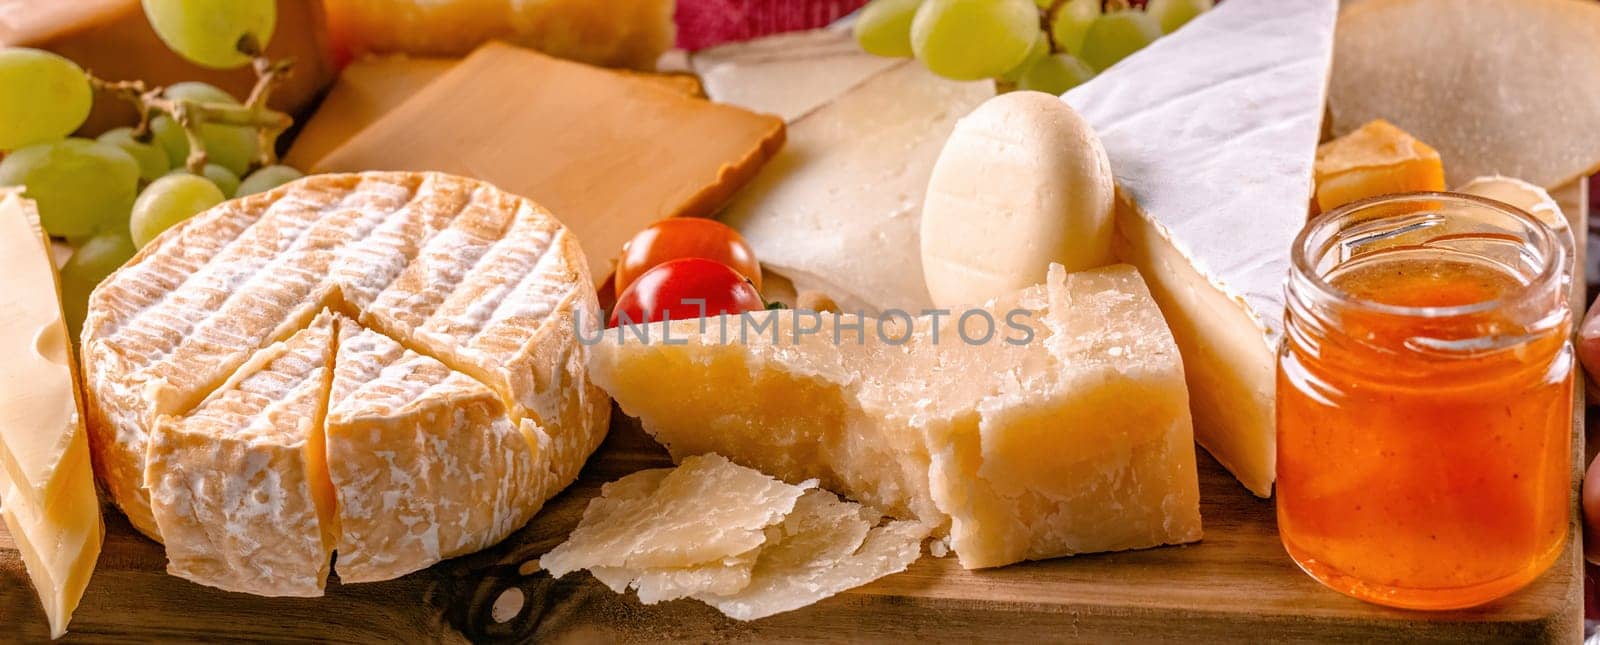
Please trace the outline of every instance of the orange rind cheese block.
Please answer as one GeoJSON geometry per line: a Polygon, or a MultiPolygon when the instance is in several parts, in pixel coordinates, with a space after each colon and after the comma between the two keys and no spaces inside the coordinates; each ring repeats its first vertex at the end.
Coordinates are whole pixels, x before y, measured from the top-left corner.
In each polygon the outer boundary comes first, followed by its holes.
{"type": "Polygon", "coordinates": [[[542,207],[478,181],[434,173],[369,173],[314,176],[212,209],[163,234],[94,292],[83,338],[88,427],[96,470],[111,498],[141,532],[166,544],[170,572],[210,586],[268,596],[319,596],[334,552],[340,578],[347,583],[390,579],[495,543],[527,522],[548,498],[572,482],[607,430],[609,399],[587,378],[578,330],[598,328],[600,312],[575,238],[542,207]]]}
{"type": "Polygon", "coordinates": [[[1404,192],[1445,190],[1445,176],[1440,156],[1437,151],[1386,121],[1379,118],[1344,136],[1318,146],[1315,166],[1316,189],[1313,206],[1315,212],[1327,212],[1346,204],[1370,197],[1404,192]]]}

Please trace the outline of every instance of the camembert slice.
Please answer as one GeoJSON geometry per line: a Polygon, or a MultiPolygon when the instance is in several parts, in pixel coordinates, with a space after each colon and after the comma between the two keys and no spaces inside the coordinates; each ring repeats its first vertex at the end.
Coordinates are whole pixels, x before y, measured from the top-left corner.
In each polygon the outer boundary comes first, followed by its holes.
{"type": "Polygon", "coordinates": [[[328,479],[322,431],[328,385],[333,369],[335,317],[325,311],[309,328],[256,354],[231,380],[188,416],[159,418],[152,433],[146,470],[154,517],[166,547],[169,573],[218,588],[267,596],[320,596],[326,583],[336,527],[332,522],[335,501],[328,479]]]}
{"type": "Polygon", "coordinates": [[[1116,247],[1118,257],[1139,267],[1162,309],[1183,354],[1199,441],[1255,495],[1271,495],[1275,464],[1274,357],[1282,333],[1283,289],[1292,242],[1304,224],[1313,188],[1313,167],[1322,124],[1338,0],[1229,0],[1067,93],[1062,97],[1093,125],[1109,156],[1119,188],[1116,247]]]}
{"type": "MultiPolygon", "coordinates": [[[[335,311],[337,334],[319,342],[334,355],[330,376],[300,381],[328,417],[306,429],[309,456],[322,449],[337,511],[319,523],[337,553],[335,569],[345,581],[384,580],[493,543],[527,521],[547,499],[570,483],[605,433],[610,403],[582,369],[587,350],[574,340],[579,328],[598,325],[599,312],[582,253],[573,237],[541,207],[480,182],[437,173],[369,173],[315,176],[216,207],[165,233],[94,291],[84,335],[91,443],[99,473],[113,499],[139,530],[160,541],[170,537],[152,509],[152,437],[163,420],[200,416],[259,371],[276,372],[275,344],[325,326],[318,312],[335,311]]],[[[279,538],[264,526],[198,519],[230,564],[199,582],[248,590],[268,557],[241,546],[279,538]]],[[[261,498],[268,514],[289,512],[289,499],[272,491],[313,465],[288,458],[268,464],[275,477],[204,501],[222,508],[261,498]]],[[[226,424],[189,427],[191,446],[212,435],[211,451],[242,437],[226,424]]],[[[305,522],[274,526],[309,544],[316,536],[305,522]]],[[[315,593],[317,576],[300,575],[295,594],[315,593]]],[[[296,439],[284,436],[251,447],[285,449],[296,439]]],[[[276,426],[271,420],[245,412],[245,427],[276,426]]],[[[326,563],[304,562],[302,571],[315,571],[326,563]]]]}
{"type": "Polygon", "coordinates": [[[647,326],[648,340],[620,327],[598,339],[590,365],[592,376],[678,458],[712,452],[794,483],[815,477],[826,488],[946,533],[965,567],[974,568],[1088,552],[1129,549],[1197,541],[1201,530],[1189,404],[1176,345],[1135,269],[1121,266],[1069,275],[1054,266],[1046,283],[989,303],[963,321],[950,317],[872,319],[785,311],[673,323],[647,326]]]}
{"type": "Polygon", "coordinates": [[[33,204],[14,191],[0,190],[0,295],[0,349],[6,357],[0,364],[0,513],[17,546],[48,619],[53,638],[62,636],[93,572],[101,548],[104,530],[94,483],[71,346],[61,308],[52,251],[33,204]]]}

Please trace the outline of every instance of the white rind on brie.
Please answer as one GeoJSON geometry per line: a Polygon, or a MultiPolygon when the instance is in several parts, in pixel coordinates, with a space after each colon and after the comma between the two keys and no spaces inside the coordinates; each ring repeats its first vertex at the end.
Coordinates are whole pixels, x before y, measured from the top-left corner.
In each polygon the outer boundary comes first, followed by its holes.
{"type": "MultiPolygon", "coordinates": [[[[434,173],[318,175],[214,208],[162,235],[94,292],[83,340],[90,438],[100,479],[136,528],[157,540],[170,537],[151,510],[172,505],[176,489],[146,487],[152,430],[161,419],[190,417],[251,379],[239,375],[267,347],[301,333],[326,308],[338,320],[339,340],[368,334],[404,351],[383,353],[395,362],[357,369],[377,355],[340,347],[327,383],[313,384],[317,401],[329,411],[326,424],[305,431],[309,445],[326,448],[326,461],[284,459],[269,467],[278,476],[246,482],[247,465],[229,460],[261,459],[253,449],[217,457],[221,498],[206,503],[234,503],[239,495],[265,496],[269,505],[285,503],[294,468],[310,480],[331,478],[338,505],[321,524],[337,547],[341,578],[352,581],[391,578],[493,543],[527,521],[546,499],[570,483],[606,431],[610,402],[582,370],[586,350],[576,342],[577,320],[598,321],[599,311],[581,250],[563,226],[536,204],[472,180],[434,173]],[[424,373],[439,381],[417,389],[424,373]]],[[[322,590],[314,566],[283,585],[264,582],[270,562],[238,553],[267,535],[250,524],[203,523],[202,529],[219,535],[206,557],[232,559],[229,565],[196,581],[268,595],[314,595],[322,590]]],[[[304,422],[282,414],[282,424],[304,422]]]]}
{"type": "Polygon", "coordinates": [[[1199,440],[1255,494],[1269,496],[1274,475],[1273,357],[1282,334],[1283,282],[1289,270],[1290,246],[1307,218],[1332,56],[1337,0],[1231,0],[1124,60],[1062,97],[1093,125],[1107,151],[1124,203],[1119,206],[1119,256],[1140,267],[1172,325],[1183,353],[1196,413],[1196,433],[1199,440]]]}

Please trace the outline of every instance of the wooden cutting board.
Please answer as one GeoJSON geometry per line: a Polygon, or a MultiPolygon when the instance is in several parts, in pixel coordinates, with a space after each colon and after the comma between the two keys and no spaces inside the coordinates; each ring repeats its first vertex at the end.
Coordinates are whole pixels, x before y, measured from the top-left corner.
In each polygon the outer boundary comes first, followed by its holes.
{"type": "MultiPolygon", "coordinates": [[[[1577,642],[1582,634],[1582,562],[1575,518],[1564,555],[1530,587],[1484,608],[1427,614],[1368,605],[1325,589],[1297,569],[1278,542],[1273,503],[1253,497],[1203,451],[1198,454],[1205,539],[1196,545],[1074,557],[973,572],[962,570],[954,558],[925,557],[906,571],[796,611],[744,624],[689,599],[645,607],[632,596],[617,595],[581,571],[558,581],[532,569],[531,562],[564,539],[602,484],[643,468],[670,465],[667,454],[619,412],[609,437],[573,487],[554,499],[529,526],[487,551],[436,565],[397,581],[346,586],[331,583],[326,598],[313,599],[262,598],[213,590],[166,574],[162,547],[134,532],[119,513],[107,511],[107,536],[97,571],[70,627],[67,641],[284,641],[495,642],[820,641],[1036,642],[1041,641],[1408,641],[1577,642]]],[[[0,524],[0,640],[45,641],[45,620],[14,545],[0,524]]],[[[1584,450],[1581,400],[1574,424],[1573,518],[1584,450]]],[[[1559,195],[1574,223],[1585,222],[1584,193],[1579,188],[1559,195]]]]}

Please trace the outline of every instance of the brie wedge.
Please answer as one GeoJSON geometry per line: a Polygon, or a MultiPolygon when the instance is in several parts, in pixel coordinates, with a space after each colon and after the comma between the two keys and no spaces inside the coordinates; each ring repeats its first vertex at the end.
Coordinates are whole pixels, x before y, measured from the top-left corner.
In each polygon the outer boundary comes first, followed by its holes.
{"type": "Polygon", "coordinates": [[[1323,117],[1338,1],[1334,0],[1229,0],[1063,96],[1093,125],[1106,149],[1119,187],[1116,250],[1119,258],[1140,268],[1165,316],[1181,350],[1193,406],[1197,439],[1255,495],[1270,496],[1275,472],[1274,365],[1282,330],[1283,284],[1289,269],[1292,242],[1306,221],[1313,185],[1313,167],[1323,117]]]}

